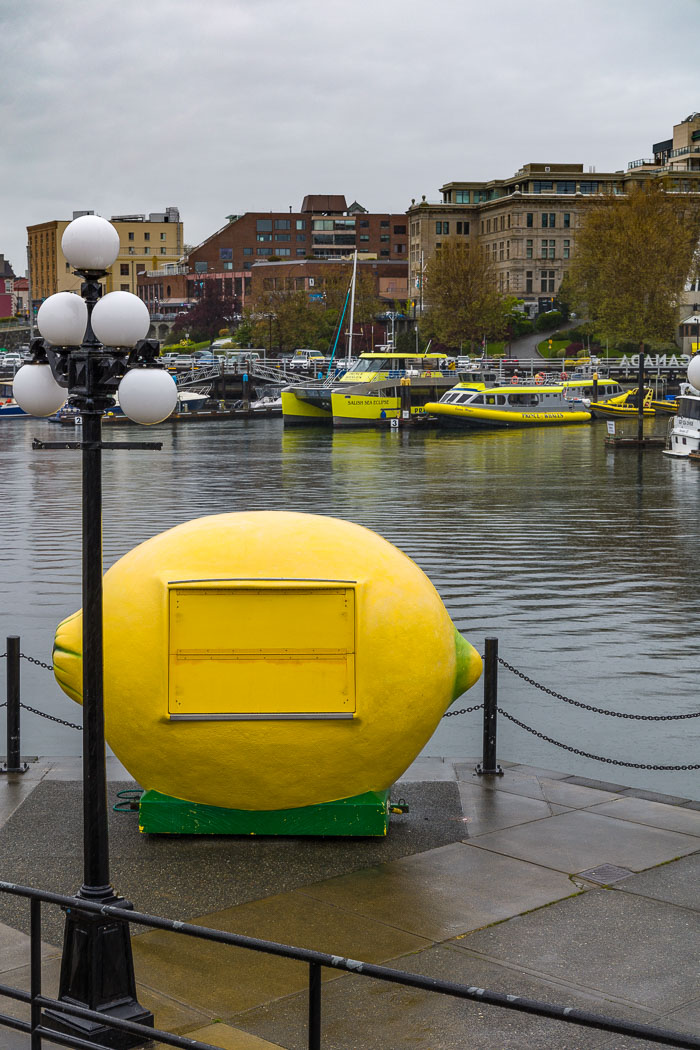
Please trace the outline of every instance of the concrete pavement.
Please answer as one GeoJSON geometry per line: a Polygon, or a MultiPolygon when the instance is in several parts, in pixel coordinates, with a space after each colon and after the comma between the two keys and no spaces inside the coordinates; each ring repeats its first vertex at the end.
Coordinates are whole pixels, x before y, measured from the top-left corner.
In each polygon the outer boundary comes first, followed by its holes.
{"type": "MultiPolygon", "coordinates": [[[[696,802],[503,762],[504,777],[475,777],[476,758],[459,763],[422,758],[409,769],[392,794],[406,797],[411,812],[394,819],[387,840],[238,840],[139,836],[132,815],[113,816],[111,838],[114,885],[140,908],[222,929],[330,952],[458,982],[559,1003],[700,1035],[700,1000],[698,989],[700,810],[696,802]]],[[[303,964],[152,931],[135,933],[133,944],[140,1001],[154,1011],[157,1025],[234,1050],[306,1047],[307,973],[303,964]]],[[[535,1048],[585,1050],[655,1045],[334,971],[324,974],[323,1048],[420,1048],[431,1050],[535,1048]]],[[[73,893],[79,883],[79,763],[40,759],[25,776],[0,781],[0,850],[3,878],[73,893]]],[[[0,983],[28,987],[26,915],[0,900],[0,983]]],[[[60,921],[46,917],[44,955],[45,987],[55,993],[59,966],[60,921]]],[[[0,1028],[0,1048],[27,1046],[27,1038],[0,1028]]],[[[113,789],[128,784],[127,773],[112,759],[109,772],[113,789]]]]}

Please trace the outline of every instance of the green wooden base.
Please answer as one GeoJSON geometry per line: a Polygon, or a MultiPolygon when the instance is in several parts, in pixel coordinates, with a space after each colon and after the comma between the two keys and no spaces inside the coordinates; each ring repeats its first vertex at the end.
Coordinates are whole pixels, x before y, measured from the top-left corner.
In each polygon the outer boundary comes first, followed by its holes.
{"type": "Polygon", "coordinates": [[[180,834],[330,836],[386,836],[389,821],[388,804],[389,791],[369,792],[341,800],[305,807],[284,810],[264,811],[251,811],[221,808],[189,802],[149,790],[142,795],[139,806],[139,831],[153,834],[180,834]]]}

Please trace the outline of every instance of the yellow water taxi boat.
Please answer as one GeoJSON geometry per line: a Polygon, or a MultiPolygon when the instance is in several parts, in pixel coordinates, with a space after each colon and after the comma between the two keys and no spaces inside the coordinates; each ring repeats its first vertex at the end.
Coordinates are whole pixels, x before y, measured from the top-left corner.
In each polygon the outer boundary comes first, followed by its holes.
{"type": "Polygon", "coordinates": [[[459,383],[436,403],[427,403],[423,408],[442,425],[472,428],[509,428],[548,425],[560,425],[589,422],[591,415],[581,399],[572,397],[564,385],[525,384],[513,383],[508,385],[475,390],[466,383],[459,383]]]}
{"type": "MultiPolygon", "coordinates": [[[[604,401],[592,401],[589,406],[594,418],[603,419],[613,419],[635,418],[639,416],[638,393],[638,388],[633,388],[617,397],[604,401]]],[[[651,389],[644,388],[643,397],[642,416],[647,417],[653,417],[657,413],[653,403],[653,393],[651,389]]]]}
{"type": "Polygon", "coordinates": [[[397,353],[391,347],[374,352],[363,353],[355,364],[339,378],[291,386],[282,390],[282,410],[285,425],[324,423],[336,426],[374,426],[389,425],[392,418],[410,422],[425,414],[425,402],[439,399],[442,392],[453,386],[457,375],[454,361],[443,353],[397,353]]]}

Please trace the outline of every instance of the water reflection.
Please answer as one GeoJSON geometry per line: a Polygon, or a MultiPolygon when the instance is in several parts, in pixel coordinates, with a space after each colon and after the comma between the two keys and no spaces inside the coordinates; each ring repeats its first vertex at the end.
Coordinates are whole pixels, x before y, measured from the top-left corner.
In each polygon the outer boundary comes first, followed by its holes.
{"type": "MultiPolygon", "coordinates": [[[[648,714],[697,710],[698,618],[700,611],[700,560],[697,555],[700,494],[697,467],[657,453],[612,452],[604,447],[605,425],[547,430],[474,433],[284,429],[279,420],[160,426],[149,433],[165,443],[162,451],[104,453],[104,538],[106,567],[141,540],[196,516],[243,509],[289,509],[339,516],[375,529],[410,555],[434,581],[458,627],[479,647],[487,634],[499,637],[502,657],[554,690],[597,706],[648,714]]],[[[80,458],[76,452],[32,452],[31,436],[56,437],[55,428],[39,421],[6,424],[0,436],[5,485],[4,543],[0,552],[0,579],[3,591],[2,635],[20,633],[23,650],[48,662],[55,623],[80,605],[80,458]]],[[[498,683],[501,704],[527,724],[591,753],[651,764],[684,764],[695,761],[694,722],[648,723],[591,716],[528,687],[504,670],[498,683]]],[[[657,790],[698,796],[695,774],[638,772],[595,763],[555,749],[508,723],[500,724],[500,756],[657,790]]],[[[478,715],[443,722],[425,752],[454,756],[479,754],[480,742],[478,715]]],[[[27,754],[76,752],[76,734],[28,716],[23,722],[23,749],[27,754]]],[[[77,710],[54,686],[50,674],[22,664],[27,701],[73,721],[77,710]]],[[[143,430],[124,426],[119,434],[142,435],[143,430]]]]}

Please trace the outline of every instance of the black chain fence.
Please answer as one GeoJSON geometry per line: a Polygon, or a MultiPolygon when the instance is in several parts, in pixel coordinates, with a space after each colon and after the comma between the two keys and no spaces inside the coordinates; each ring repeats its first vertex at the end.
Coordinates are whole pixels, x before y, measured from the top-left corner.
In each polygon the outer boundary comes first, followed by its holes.
{"type": "MultiPolygon", "coordinates": [[[[607,764],[622,767],[652,771],[692,771],[700,769],[700,764],[674,765],[656,765],[623,761],[593,754],[558,741],[524,723],[499,706],[497,712],[528,733],[552,745],[576,755],[607,764]]],[[[500,657],[497,662],[506,669],[528,684],[554,698],[581,709],[606,716],[645,721],[669,721],[699,718],[700,712],[664,715],[647,715],[613,711],[597,707],[572,699],[541,684],[517,669],[500,657]]],[[[41,717],[69,728],[81,731],[83,727],[21,703],[22,708],[41,717]]],[[[472,706],[444,713],[444,718],[467,714],[483,709],[484,703],[479,703],[472,706]]],[[[20,658],[53,673],[53,666],[26,654],[20,653],[20,658]]],[[[0,659],[6,658],[7,653],[1,653],[0,659]]],[[[7,703],[0,703],[0,708],[5,707],[7,703]]]]}

